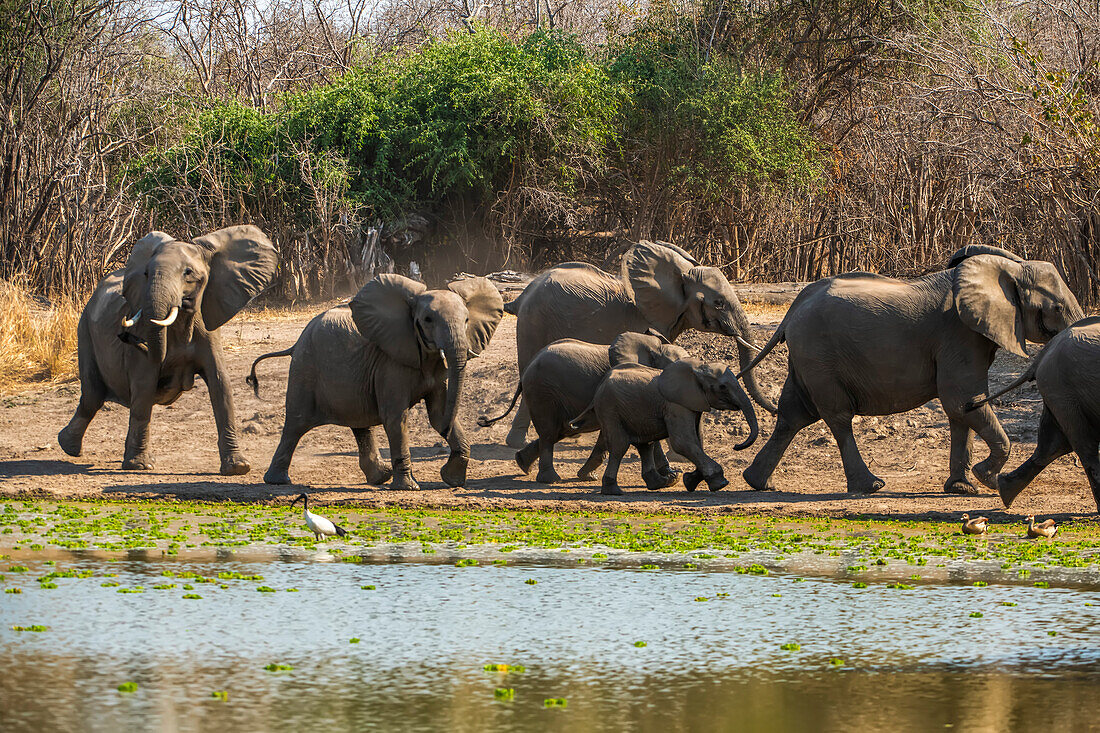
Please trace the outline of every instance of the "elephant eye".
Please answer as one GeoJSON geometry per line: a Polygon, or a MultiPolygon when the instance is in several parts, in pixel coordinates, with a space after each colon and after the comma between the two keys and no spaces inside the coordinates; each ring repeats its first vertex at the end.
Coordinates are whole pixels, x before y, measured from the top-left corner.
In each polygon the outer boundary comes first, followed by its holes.
{"type": "Polygon", "coordinates": [[[713,304],[714,308],[719,310],[724,309],[726,305],[726,301],[721,297],[715,299],[713,304]]]}
{"type": "Polygon", "coordinates": [[[183,273],[184,277],[189,277],[193,276],[194,272],[192,268],[188,267],[186,267],[183,273]]]}

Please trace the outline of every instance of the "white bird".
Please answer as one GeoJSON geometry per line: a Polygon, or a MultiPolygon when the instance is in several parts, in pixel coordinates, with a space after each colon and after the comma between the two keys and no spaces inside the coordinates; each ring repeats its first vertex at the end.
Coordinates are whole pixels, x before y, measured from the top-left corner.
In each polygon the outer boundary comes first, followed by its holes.
{"type": "Polygon", "coordinates": [[[309,498],[307,494],[302,493],[292,501],[291,506],[295,504],[300,500],[304,501],[303,516],[304,520],[308,528],[315,534],[315,538],[319,540],[324,536],[331,536],[336,535],[341,537],[346,536],[347,532],[341,527],[335,524],[325,517],[312,513],[309,509],[309,498]]]}

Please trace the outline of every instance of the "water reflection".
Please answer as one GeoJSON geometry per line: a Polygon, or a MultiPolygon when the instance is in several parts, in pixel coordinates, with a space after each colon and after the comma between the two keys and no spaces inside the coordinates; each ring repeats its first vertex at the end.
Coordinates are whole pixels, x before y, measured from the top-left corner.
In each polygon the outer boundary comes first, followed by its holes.
{"type": "Polygon", "coordinates": [[[411,564],[118,562],[80,561],[70,567],[117,573],[121,587],[145,586],[142,594],[120,594],[100,578],[58,578],[58,590],[40,590],[34,579],[45,567],[6,581],[25,592],[0,596],[0,730],[165,730],[625,730],[927,730],[951,725],[962,730],[1090,730],[1100,717],[1099,674],[1094,592],[1013,587],[924,586],[908,592],[877,585],[861,590],[840,582],[697,572],[648,572],[513,566],[462,568],[411,564]],[[260,573],[276,593],[258,593],[257,582],[194,585],[202,600],[182,600],[184,579],[163,577],[163,571],[260,573]],[[524,664],[526,673],[501,675],[482,670],[487,662],[524,664]],[[47,633],[16,633],[11,625],[48,624],[47,633]],[[495,687],[515,688],[513,703],[496,702],[495,687]],[[120,696],[115,687],[128,679],[139,683],[139,692],[120,696]],[[567,698],[566,709],[543,709],[547,697],[567,698]],[[269,662],[292,664],[291,672],[264,672],[269,662]],[[210,698],[214,690],[228,690],[228,703],[210,698]],[[176,582],[175,589],[151,590],[161,581],[176,582]]]}

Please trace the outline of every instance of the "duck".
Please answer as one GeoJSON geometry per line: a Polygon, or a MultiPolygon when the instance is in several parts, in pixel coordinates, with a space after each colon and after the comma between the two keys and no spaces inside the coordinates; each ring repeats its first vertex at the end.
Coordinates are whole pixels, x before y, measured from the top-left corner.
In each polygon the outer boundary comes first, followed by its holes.
{"type": "Polygon", "coordinates": [[[314,513],[309,510],[309,498],[307,494],[302,493],[291,502],[291,507],[300,500],[304,502],[303,517],[307,526],[315,535],[315,539],[319,541],[324,536],[335,536],[343,537],[347,535],[346,530],[324,517],[314,513]]]}
{"type": "Polygon", "coordinates": [[[1038,524],[1035,523],[1034,515],[1027,515],[1027,537],[1032,539],[1039,538],[1053,538],[1059,529],[1053,519],[1048,519],[1038,524]]]}
{"type": "Polygon", "coordinates": [[[965,534],[971,534],[976,535],[985,534],[988,528],[989,520],[985,517],[976,517],[971,519],[968,514],[962,514],[962,532],[965,534]]]}

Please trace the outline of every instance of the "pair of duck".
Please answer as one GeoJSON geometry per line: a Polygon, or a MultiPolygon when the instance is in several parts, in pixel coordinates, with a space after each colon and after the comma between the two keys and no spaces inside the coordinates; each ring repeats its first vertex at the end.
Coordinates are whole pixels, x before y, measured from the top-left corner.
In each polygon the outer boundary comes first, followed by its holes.
{"type": "MultiPolygon", "coordinates": [[[[1057,526],[1052,518],[1037,524],[1034,515],[1027,515],[1027,537],[1032,539],[1041,538],[1053,538],[1057,532],[1057,526]]],[[[968,514],[962,514],[962,532],[965,534],[978,535],[986,533],[989,525],[989,520],[985,517],[970,518],[968,514]]]]}

